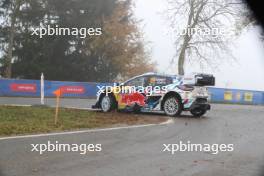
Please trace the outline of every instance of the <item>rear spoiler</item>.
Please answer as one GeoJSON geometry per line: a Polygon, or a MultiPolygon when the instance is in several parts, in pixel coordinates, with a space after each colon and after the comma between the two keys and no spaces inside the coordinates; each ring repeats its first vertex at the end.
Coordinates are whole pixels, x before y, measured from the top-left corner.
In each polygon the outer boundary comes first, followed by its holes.
{"type": "Polygon", "coordinates": [[[198,86],[215,86],[215,77],[213,75],[207,74],[197,74],[193,77],[195,77],[195,85],[198,86]]]}
{"type": "Polygon", "coordinates": [[[195,74],[189,77],[183,77],[183,79],[182,80],[184,85],[199,86],[214,86],[215,84],[215,77],[213,75],[209,74],[195,74]]]}

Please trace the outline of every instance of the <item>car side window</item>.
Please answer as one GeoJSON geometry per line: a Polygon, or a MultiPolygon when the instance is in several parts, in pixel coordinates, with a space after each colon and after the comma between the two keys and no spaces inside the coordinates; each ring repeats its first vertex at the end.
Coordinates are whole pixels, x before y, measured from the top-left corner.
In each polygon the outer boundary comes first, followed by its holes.
{"type": "Polygon", "coordinates": [[[172,78],[168,77],[160,76],[151,76],[148,78],[147,85],[150,86],[165,86],[169,84],[173,83],[173,82],[172,78]]]}
{"type": "Polygon", "coordinates": [[[140,78],[136,78],[127,82],[126,84],[125,82],[125,86],[136,86],[134,87],[144,86],[144,79],[145,81],[144,77],[138,77],[140,78]]]}

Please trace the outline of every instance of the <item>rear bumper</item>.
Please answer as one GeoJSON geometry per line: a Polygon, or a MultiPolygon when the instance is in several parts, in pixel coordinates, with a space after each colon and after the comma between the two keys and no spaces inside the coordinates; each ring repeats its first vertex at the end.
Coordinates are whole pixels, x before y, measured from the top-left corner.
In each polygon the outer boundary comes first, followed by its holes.
{"type": "Polygon", "coordinates": [[[211,109],[211,105],[207,102],[207,99],[203,98],[198,98],[198,99],[194,101],[190,108],[187,110],[192,110],[197,108],[201,109],[206,110],[206,111],[211,109]]]}
{"type": "Polygon", "coordinates": [[[195,108],[200,109],[206,110],[206,111],[211,109],[211,105],[207,103],[202,103],[204,104],[198,103],[193,104],[190,108],[190,110],[197,109],[195,108]]]}

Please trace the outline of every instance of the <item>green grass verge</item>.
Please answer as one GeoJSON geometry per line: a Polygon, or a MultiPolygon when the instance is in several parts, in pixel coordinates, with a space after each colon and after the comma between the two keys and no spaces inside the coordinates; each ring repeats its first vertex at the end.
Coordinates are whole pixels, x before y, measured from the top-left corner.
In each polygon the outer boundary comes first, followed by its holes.
{"type": "Polygon", "coordinates": [[[4,106],[0,106],[0,136],[6,136],[22,134],[43,133],[62,131],[73,130],[71,129],[96,128],[108,127],[110,126],[123,124],[130,125],[138,124],[157,123],[167,120],[163,117],[159,117],[151,118],[147,116],[140,117],[140,115],[131,114],[125,113],[106,113],[89,111],[85,110],[67,109],[61,108],[59,111],[59,120],[57,125],[54,125],[54,117],[55,109],[47,107],[20,107],[4,106]]]}

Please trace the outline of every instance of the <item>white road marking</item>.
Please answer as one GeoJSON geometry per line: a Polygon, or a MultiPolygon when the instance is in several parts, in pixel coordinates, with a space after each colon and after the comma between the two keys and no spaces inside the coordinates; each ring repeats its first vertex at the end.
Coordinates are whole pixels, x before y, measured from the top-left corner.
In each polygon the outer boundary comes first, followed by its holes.
{"type": "Polygon", "coordinates": [[[3,104],[0,106],[8,106],[21,107],[31,107],[33,105],[29,105],[15,104],[3,104]]]}
{"type": "Polygon", "coordinates": [[[139,125],[130,126],[120,127],[107,128],[99,129],[92,129],[88,130],[72,131],[64,132],[52,133],[38,134],[32,135],[16,136],[4,137],[0,138],[0,142],[2,140],[14,139],[31,138],[39,137],[52,136],[62,135],[73,134],[89,133],[96,132],[110,131],[114,130],[125,129],[129,129],[145,127],[158,126],[165,125],[173,122],[173,120],[169,120],[167,121],[159,124],[155,124],[139,125]]]}
{"type": "MultiPolygon", "coordinates": [[[[64,107],[64,106],[60,108],[73,109],[82,110],[97,111],[102,111],[100,109],[86,108],[82,108],[70,106],[66,106],[64,107]]],[[[4,104],[0,106],[7,106],[22,107],[32,107],[35,105],[29,105],[15,104],[4,104]]],[[[47,107],[53,108],[56,106],[48,106],[47,107]]],[[[39,106],[41,106],[40,104],[39,106]]]]}

